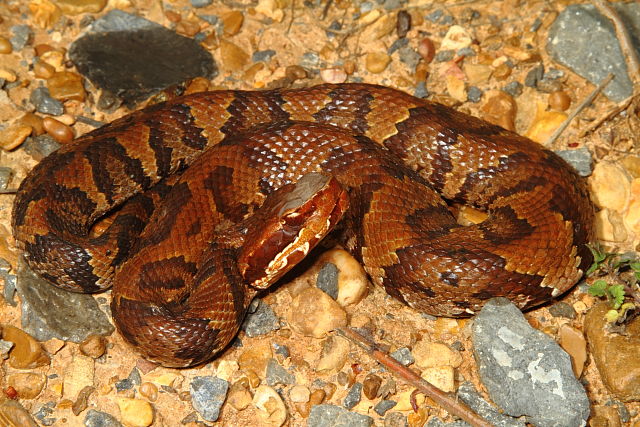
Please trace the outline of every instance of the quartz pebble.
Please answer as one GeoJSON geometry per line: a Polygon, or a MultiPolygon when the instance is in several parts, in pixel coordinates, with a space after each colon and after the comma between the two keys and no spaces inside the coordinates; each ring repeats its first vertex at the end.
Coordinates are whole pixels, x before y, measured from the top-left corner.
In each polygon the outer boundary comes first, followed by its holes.
{"type": "Polygon", "coordinates": [[[279,427],[283,425],[287,419],[288,415],[284,402],[278,393],[272,388],[262,384],[255,392],[253,399],[253,403],[257,410],[259,418],[265,423],[270,426],[279,427]]]}
{"type": "Polygon", "coordinates": [[[339,68],[328,68],[320,70],[320,76],[323,81],[327,83],[332,83],[336,84],[345,82],[347,78],[347,73],[343,69],[339,68]]]}
{"type": "Polygon", "coordinates": [[[288,315],[288,322],[295,331],[304,335],[318,338],[322,338],[330,331],[347,325],[347,315],[340,305],[324,292],[317,288],[307,288],[295,297],[292,301],[288,315]]]}
{"type": "Polygon", "coordinates": [[[454,25],[450,27],[440,45],[440,50],[457,50],[468,47],[472,44],[473,39],[467,30],[462,27],[458,25],[454,25]]]}
{"type": "Polygon", "coordinates": [[[587,358],[587,344],[582,332],[564,323],[558,330],[559,343],[564,350],[570,355],[572,364],[573,370],[577,378],[581,377],[587,358]]]}
{"type": "Polygon", "coordinates": [[[623,212],[629,196],[631,180],[629,178],[627,173],[619,166],[615,164],[606,162],[600,162],[595,167],[589,181],[591,188],[592,199],[598,207],[616,211],[621,213],[623,212]]]}
{"type": "Polygon", "coordinates": [[[304,403],[309,402],[311,393],[308,387],[301,385],[294,385],[289,391],[289,396],[292,402],[297,403],[304,403]]]}
{"type": "Polygon", "coordinates": [[[62,144],[67,144],[73,141],[74,137],[73,129],[61,122],[53,118],[49,117],[45,117],[43,120],[43,126],[46,132],[58,142],[62,144]]]}
{"type": "Polygon", "coordinates": [[[272,19],[277,22],[281,22],[284,18],[284,11],[279,7],[280,3],[276,0],[259,0],[258,4],[255,8],[255,11],[264,15],[272,19]]]}
{"type": "Polygon", "coordinates": [[[351,306],[357,304],[365,297],[368,290],[368,280],[363,267],[350,253],[342,249],[333,249],[322,254],[318,261],[319,264],[330,263],[336,266],[338,270],[338,294],[336,301],[340,306],[345,307],[351,306]]]}
{"type": "Polygon", "coordinates": [[[324,342],[320,358],[316,366],[316,372],[323,374],[335,373],[342,369],[347,360],[350,349],[350,343],[345,339],[338,336],[330,336],[324,342]]]}
{"type": "Polygon", "coordinates": [[[37,397],[43,389],[46,383],[46,378],[43,374],[29,373],[30,372],[22,373],[10,374],[7,378],[7,385],[14,388],[17,393],[18,398],[23,399],[33,399],[37,397]]]}
{"type": "Polygon", "coordinates": [[[140,385],[139,390],[140,394],[147,399],[152,402],[156,401],[158,397],[158,389],[156,385],[150,382],[145,382],[140,385]]]}
{"type": "Polygon", "coordinates": [[[63,71],[54,73],[51,77],[47,79],[47,86],[52,97],[63,102],[69,100],[84,101],[86,96],[81,76],[73,72],[63,71]]]}
{"type": "Polygon", "coordinates": [[[421,378],[425,380],[436,387],[445,392],[453,392],[456,390],[455,383],[455,372],[452,366],[438,366],[424,369],[421,374],[421,378]]]}
{"type": "Polygon", "coordinates": [[[391,57],[383,52],[373,52],[367,54],[365,58],[365,64],[366,68],[370,73],[377,74],[382,73],[387,67],[391,61],[391,57]]]}
{"type": "Polygon", "coordinates": [[[567,114],[560,111],[547,111],[546,106],[542,103],[538,103],[536,114],[525,135],[526,136],[536,142],[543,143],[548,140],[557,129],[567,118],[567,114]]]}
{"type": "Polygon", "coordinates": [[[96,359],[100,357],[105,353],[106,349],[106,340],[103,336],[92,334],[83,341],[80,345],[80,351],[85,355],[96,359]]]}
{"type": "Polygon", "coordinates": [[[38,341],[22,330],[10,325],[4,325],[2,328],[2,340],[14,343],[9,353],[9,365],[18,369],[31,369],[49,364],[50,359],[38,341]]]}
{"type": "Polygon", "coordinates": [[[446,345],[441,343],[428,341],[429,340],[421,340],[416,343],[413,348],[412,353],[415,359],[415,364],[420,368],[427,368],[445,366],[449,366],[455,368],[459,366],[462,362],[462,357],[457,351],[453,350],[446,345]]]}
{"type": "Polygon", "coordinates": [[[122,422],[129,427],[146,427],[152,424],[154,417],[154,411],[152,406],[149,402],[139,399],[123,397],[119,397],[117,401],[121,416],[122,422]]]}

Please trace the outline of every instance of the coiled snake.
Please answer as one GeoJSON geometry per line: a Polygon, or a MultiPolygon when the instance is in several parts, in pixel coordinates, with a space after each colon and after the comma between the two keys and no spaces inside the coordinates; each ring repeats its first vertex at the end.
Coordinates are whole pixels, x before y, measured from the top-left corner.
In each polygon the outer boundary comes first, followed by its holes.
{"type": "Polygon", "coordinates": [[[22,183],[13,210],[13,232],[31,267],[60,288],[93,293],[113,285],[112,312],[119,331],[143,356],[169,366],[190,366],[210,359],[233,338],[252,298],[287,271],[339,223],[334,233],[362,263],[373,281],[397,299],[427,314],[450,316],[471,315],[490,297],[506,296],[521,308],[536,306],[566,291],[580,278],[591,257],[585,244],[592,239],[593,210],[584,181],[558,156],[524,137],[450,109],[386,87],[362,84],[341,84],[262,92],[222,91],[193,94],[137,111],[89,133],[42,160],[22,183]],[[460,226],[441,197],[488,211],[488,219],[474,226],[460,226]],[[106,231],[98,234],[92,226],[119,207],[106,231]]]}

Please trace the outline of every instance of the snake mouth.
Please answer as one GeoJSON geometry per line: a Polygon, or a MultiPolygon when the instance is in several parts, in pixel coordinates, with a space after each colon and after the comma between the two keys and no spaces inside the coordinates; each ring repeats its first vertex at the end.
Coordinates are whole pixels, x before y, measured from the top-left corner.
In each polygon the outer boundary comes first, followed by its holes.
{"type": "Polygon", "coordinates": [[[348,208],[348,198],[346,190],[331,176],[318,173],[305,174],[296,184],[286,185],[270,195],[256,215],[262,220],[253,221],[257,226],[247,232],[247,239],[243,250],[238,259],[239,269],[245,281],[253,287],[259,289],[265,289],[275,282],[304,258],[339,222],[348,208]]]}

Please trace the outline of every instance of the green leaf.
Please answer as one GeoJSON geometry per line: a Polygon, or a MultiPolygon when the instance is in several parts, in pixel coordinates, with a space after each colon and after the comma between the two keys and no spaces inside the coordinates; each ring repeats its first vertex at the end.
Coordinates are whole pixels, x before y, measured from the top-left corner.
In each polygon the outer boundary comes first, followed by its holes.
{"type": "Polygon", "coordinates": [[[606,256],[605,252],[600,251],[599,247],[595,246],[587,245],[590,250],[592,254],[594,259],[594,263],[599,263],[605,260],[606,256]]]}
{"type": "Polygon", "coordinates": [[[606,294],[607,282],[603,280],[596,280],[588,289],[588,293],[593,296],[600,297],[606,296],[606,294]]]}
{"type": "Polygon", "coordinates": [[[609,310],[604,316],[606,321],[610,323],[612,323],[616,322],[619,317],[619,314],[617,310],[609,310]]]}
{"type": "Polygon", "coordinates": [[[629,263],[630,268],[634,270],[635,273],[640,272],[640,261],[637,261],[629,263]]]}
{"type": "Polygon", "coordinates": [[[613,285],[608,288],[608,291],[613,301],[613,305],[616,310],[623,304],[625,296],[624,285],[613,285]]]}

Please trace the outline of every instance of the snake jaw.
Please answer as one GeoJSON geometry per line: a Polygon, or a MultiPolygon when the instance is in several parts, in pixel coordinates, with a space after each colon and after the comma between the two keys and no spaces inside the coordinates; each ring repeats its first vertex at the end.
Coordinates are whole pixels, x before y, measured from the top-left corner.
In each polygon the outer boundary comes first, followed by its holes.
{"type": "Polygon", "coordinates": [[[247,233],[245,248],[238,258],[238,268],[245,281],[255,289],[266,289],[299,262],[334,228],[348,208],[348,198],[347,193],[333,176],[316,173],[311,173],[304,176],[295,184],[286,185],[270,195],[256,216],[262,220],[252,222],[256,227],[250,227],[247,233]]]}

